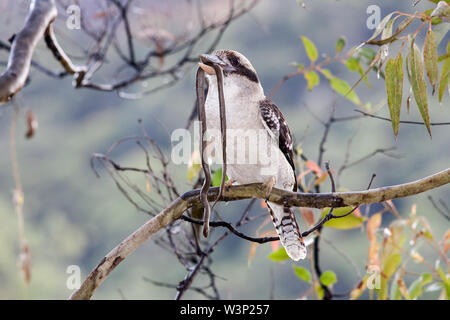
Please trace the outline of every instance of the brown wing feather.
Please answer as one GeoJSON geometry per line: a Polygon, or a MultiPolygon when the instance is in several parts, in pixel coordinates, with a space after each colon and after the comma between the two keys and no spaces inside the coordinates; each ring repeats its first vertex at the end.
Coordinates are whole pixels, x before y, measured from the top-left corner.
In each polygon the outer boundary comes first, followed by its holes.
{"type": "Polygon", "coordinates": [[[269,99],[264,100],[260,101],[259,105],[262,118],[265,123],[270,130],[274,133],[275,137],[278,137],[280,149],[291,166],[293,170],[294,178],[295,182],[293,191],[297,191],[297,184],[296,180],[294,159],[293,146],[293,141],[291,133],[288,125],[282,113],[278,107],[269,99]]]}

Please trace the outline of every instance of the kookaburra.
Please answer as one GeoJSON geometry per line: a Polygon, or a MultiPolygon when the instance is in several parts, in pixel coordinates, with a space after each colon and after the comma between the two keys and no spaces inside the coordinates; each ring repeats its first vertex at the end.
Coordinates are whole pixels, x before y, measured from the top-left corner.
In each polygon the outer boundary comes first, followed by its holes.
{"type": "MultiPolygon", "coordinates": [[[[293,144],[291,132],[283,115],[277,106],[266,97],[255,70],[247,58],[235,51],[229,50],[219,50],[209,54],[201,55],[199,65],[206,73],[206,77],[209,86],[205,104],[206,123],[208,131],[212,130],[220,133],[220,118],[217,80],[214,69],[211,65],[220,65],[224,76],[223,82],[224,98],[226,107],[227,149],[227,177],[236,184],[265,183],[269,191],[274,187],[286,190],[296,191],[297,187],[293,154],[293,144]]],[[[306,248],[294,214],[290,207],[266,201],[267,205],[280,240],[290,258],[296,261],[306,257],[306,248]]]]}

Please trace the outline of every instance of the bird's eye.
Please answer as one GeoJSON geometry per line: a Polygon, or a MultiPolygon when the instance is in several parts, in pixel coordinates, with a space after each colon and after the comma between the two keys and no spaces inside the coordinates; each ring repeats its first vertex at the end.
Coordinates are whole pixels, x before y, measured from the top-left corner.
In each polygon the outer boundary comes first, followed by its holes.
{"type": "Polygon", "coordinates": [[[230,63],[233,67],[236,67],[240,65],[239,59],[235,56],[234,55],[230,55],[228,58],[230,63]]]}

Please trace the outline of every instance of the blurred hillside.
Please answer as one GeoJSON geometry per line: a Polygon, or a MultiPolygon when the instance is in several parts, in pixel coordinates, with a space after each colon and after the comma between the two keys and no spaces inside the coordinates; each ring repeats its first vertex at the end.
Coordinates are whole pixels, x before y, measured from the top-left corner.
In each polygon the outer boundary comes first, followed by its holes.
{"type": "MultiPolygon", "coordinates": [[[[16,138],[21,178],[25,195],[25,233],[32,251],[33,271],[31,284],[26,288],[16,265],[19,249],[17,221],[12,202],[13,179],[10,157],[9,135],[10,123],[14,112],[11,106],[0,108],[0,299],[66,299],[72,292],[66,288],[66,266],[80,265],[83,279],[106,253],[149,218],[138,211],[120,194],[107,172],[100,170],[101,177],[97,178],[90,167],[90,156],[95,152],[105,152],[115,141],[126,136],[141,134],[137,119],[142,119],[148,133],[169,153],[171,140],[166,132],[185,126],[195,99],[195,65],[177,85],[139,100],[123,100],[115,94],[72,88],[70,77],[56,80],[32,69],[30,84],[18,95],[18,103],[34,111],[40,127],[32,140],[24,139],[25,121],[23,115],[19,120],[16,138]]],[[[253,11],[234,22],[225,34],[218,47],[233,49],[243,53],[251,60],[267,93],[275,86],[282,76],[294,70],[290,62],[307,63],[307,58],[298,35],[305,35],[313,40],[321,53],[334,54],[336,40],[343,34],[347,39],[347,48],[357,45],[369,38],[373,31],[366,27],[366,7],[373,2],[362,0],[340,0],[305,1],[309,9],[305,10],[294,0],[273,1],[263,0],[253,11]]],[[[408,182],[442,170],[449,166],[450,155],[448,126],[433,127],[431,140],[423,126],[401,125],[399,137],[395,141],[390,123],[369,118],[359,121],[334,124],[327,142],[324,160],[329,160],[332,167],[337,168],[344,161],[347,140],[354,135],[350,159],[358,159],[378,148],[396,147],[401,160],[378,155],[345,172],[341,180],[341,186],[353,191],[365,188],[372,173],[376,173],[375,187],[408,182]]],[[[222,298],[268,299],[270,284],[275,281],[275,298],[296,298],[306,286],[295,277],[290,263],[276,264],[266,258],[272,247],[267,244],[258,248],[252,264],[248,266],[249,243],[230,236],[213,254],[215,273],[221,277],[218,284],[222,298]]],[[[172,256],[150,241],[132,255],[114,271],[96,293],[96,299],[165,299],[173,299],[174,289],[156,287],[142,277],[176,284],[184,278],[185,271],[172,256]]],[[[273,98],[286,116],[295,137],[308,157],[316,160],[323,127],[314,117],[326,120],[334,104],[337,116],[356,115],[354,105],[334,93],[325,81],[309,93],[305,79],[299,77],[287,82],[273,98]]],[[[367,260],[367,237],[361,230],[337,231],[326,229],[323,236],[344,251],[355,261],[362,274],[367,260]]],[[[402,215],[409,215],[413,203],[417,204],[417,213],[429,219],[433,232],[441,239],[449,223],[431,206],[426,193],[394,202],[402,215]]],[[[5,41],[20,29],[28,9],[26,1],[0,1],[0,39],[5,41]]],[[[324,242],[321,251],[322,267],[336,271],[339,281],[334,288],[338,292],[348,291],[354,280],[353,269],[324,242]]],[[[385,84],[372,73],[368,76],[373,88],[360,84],[356,90],[363,103],[380,104],[385,100],[385,84]]],[[[395,10],[412,13],[432,7],[426,0],[412,8],[412,1],[395,1],[377,0],[383,16],[395,10]]],[[[430,110],[431,121],[449,121],[448,94],[441,107],[434,98],[430,110]]],[[[126,165],[140,165],[145,160],[135,147],[116,154],[116,158],[126,165]]],[[[64,21],[57,21],[56,31],[64,46],[71,47],[71,39],[80,39],[79,31],[65,30],[64,21]]],[[[60,70],[41,41],[34,57],[43,64],[60,70]]],[[[350,74],[344,66],[334,65],[329,69],[352,84],[358,79],[356,73],[350,74]]],[[[232,203],[223,212],[227,219],[236,219],[239,211],[246,203],[232,203]]],[[[186,168],[180,165],[172,167],[185,191],[189,190],[186,180],[186,168]]],[[[447,186],[428,193],[448,201],[450,190],[447,186]]],[[[413,103],[410,116],[402,112],[402,120],[420,120],[419,112],[413,103]]],[[[170,27],[179,30],[190,17],[171,20],[170,27]]],[[[171,8],[183,6],[185,1],[169,1],[171,8]]],[[[7,61],[7,53],[0,50],[0,61],[7,61]]],[[[186,298],[200,298],[196,293],[188,292],[186,298]]],[[[254,212],[263,213],[265,209],[256,206],[254,212]]],[[[308,260],[298,263],[309,268],[308,260]]],[[[250,232],[256,230],[254,225],[245,229],[250,232]]],[[[430,252],[429,259],[434,263],[434,253],[430,252]]],[[[329,186],[328,181],[322,187],[325,192],[329,186]]],[[[223,1],[216,1],[219,10],[223,1]]],[[[385,106],[383,115],[389,116],[385,106]]]]}

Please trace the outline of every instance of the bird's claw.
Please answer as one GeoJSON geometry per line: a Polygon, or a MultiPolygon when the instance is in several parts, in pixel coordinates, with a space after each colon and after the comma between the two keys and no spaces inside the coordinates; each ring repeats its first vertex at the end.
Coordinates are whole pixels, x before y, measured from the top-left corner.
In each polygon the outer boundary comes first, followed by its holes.
{"type": "Polygon", "coordinates": [[[224,186],[226,187],[224,188],[228,188],[232,186],[232,184],[236,182],[236,179],[230,179],[226,181],[224,186]]]}
{"type": "Polygon", "coordinates": [[[263,184],[264,187],[266,192],[265,197],[266,200],[268,200],[270,196],[272,190],[276,182],[276,180],[275,176],[273,176],[263,184]]]}

